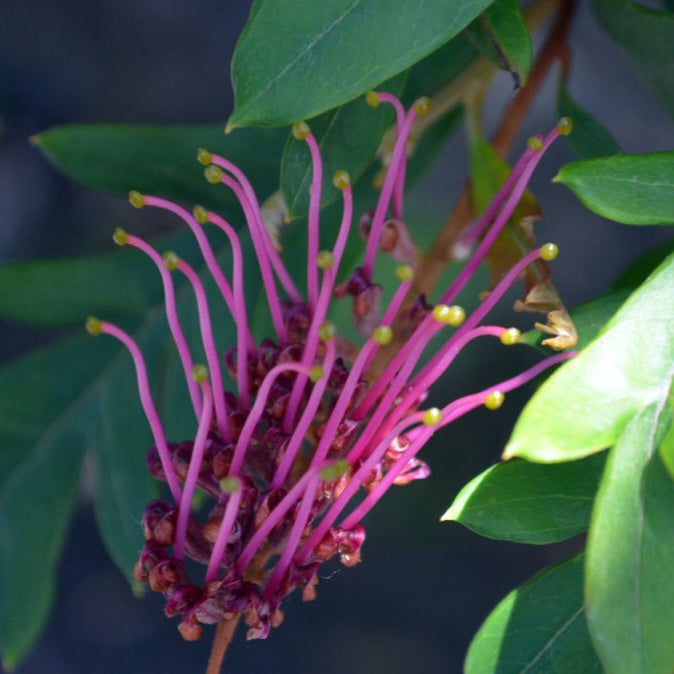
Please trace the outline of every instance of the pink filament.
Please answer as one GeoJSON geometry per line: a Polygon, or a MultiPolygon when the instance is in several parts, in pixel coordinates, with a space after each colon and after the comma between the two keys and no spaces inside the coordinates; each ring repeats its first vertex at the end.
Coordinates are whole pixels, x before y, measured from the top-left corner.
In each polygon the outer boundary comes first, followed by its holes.
{"type": "Polygon", "coordinates": [[[247,448],[255,428],[262,417],[271,388],[277,376],[285,372],[292,371],[309,375],[311,369],[301,363],[291,362],[286,362],[277,365],[270,369],[264,378],[257,394],[255,402],[248,415],[239,437],[237,441],[229,472],[229,476],[237,476],[241,468],[247,448]]]}
{"type": "Polygon", "coordinates": [[[318,544],[344,508],[361,485],[363,480],[369,475],[372,469],[381,458],[395,438],[405,432],[405,430],[423,419],[424,412],[419,412],[399,423],[379,444],[376,449],[356,471],[315,529],[310,535],[296,556],[296,562],[301,565],[305,562],[308,556],[318,544]]]}
{"type": "Polygon", "coordinates": [[[234,316],[237,334],[237,379],[240,401],[243,409],[247,409],[249,404],[248,352],[254,354],[256,350],[252,337],[249,332],[244,293],[243,274],[243,257],[240,242],[234,230],[223,218],[212,212],[208,212],[208,219],[225,233],[229,240],[232,247],[233,265],[233,298],[235,311],[234,316]]]}
{"type": "Polygon", "coordinates": [[[376,254],[380,239],[381,233],[398,172],[406,154],[406,144],[411,127],[416,115],[413,107],[408,112],[395,144],[390,163],[377,205],[368,237],[363,265],[363,270],[366,278],[371,279],[373,274],[376,254]]]}
{"type": "MultiPolygon", "coordinates": [[[[403,197],[405,181],[406,167],[406,153],[400,164],[400,167],[397,173],[393,197],[393,216],[398,219],[402,218],[403,212],[403,197]]],[[[398,135],[402,132],[405,118],[405,111],[403,106],[399,99],[391,94],[384,92],[376,92],[381,101],[391,104],[394,108],[396,113],[396,131],[398,135]]]]}
{"type": "Polygon", "coordinates": [[[129,335],[113,324],[101,320],[100,324],[101,332],[113,336],[123,343],[130,353],[134,362],[137,378],[138,388],[142,406],[149,423],[159,455],[163,471],[166,477],[174,502],[179,503],[181,496],[181,490],[171,459],[162,425],[153,402],[149,384],[145,362],[141,352],[137,344],[129,335]]]}
{"type": "MultiPolygon", "coordinates": [[[[558,136],[557,130],[553,129],[546,138],[542,149],[531,154],[529,160],[523,168],[515,185],[490,229],[474,253],[441,299],[441,302],[449,303],[458,295],[482,261],[515,210],[538,163],[547,149],[558,136]]],[[[505,194],[505,186],[498,194],[492,205],[494,212],[500,204],[505,194]]],[[[492,212],[491,206],[483,218],[487,221],[487,214],[492,212]]]]}
{"type": "Polygon", "coordinates": [[[217,578],[219,568],[222,562],[222,558],[236,519],[243,491],[239,483],[239,488],[233,493],[229,495],[222,521],[210,556],[205,579],[205,585],[207,586],[217,578]]]}
{"type": "Polygon", "coordinates": [[[413,439],[408,448],[396,461],[380,482],[340,525],[344,528],[349,529],[356,525],[379,500],[437,429],[449,424],[470,411],[483,404],[487,396],[495,390],[506,393],[528,382],[550,367],[573,357],[577,352],[565,352],[549,357],[517,376],[495,385],[478,393],[463,397],[447,405],[442,411],[442,420],[438,425],[420,430],[419,435],[413,439]]]}
{"type": "Polygon", "coordinates": [[[174,286],[171,275],[158,252],[145,241],[136,236],[127,234],[127,243],[142,251],[153,261],[160,273],[164,289],[165,301],[165,309],[170,329],[180,357],[190,396],[195,413],[199,417],[201,413],[201,397],[198,386],[192,377],[193,361],[179,321],[176,307],[174,286]]]}
{"type": "Polygon", "coordinates": [[[179,509],[174,546],[174,554],[176,559],[183,559],[188,522],[191,508],[192,499],[196,488],[199,475],[201,469],[204,452],[212,417],[213,399],[211,388],[207,381],[201,383],[204,404],[195,439],[182,495],[179,504],[179,509]]]}
{"type": "Polygon", "coordinates": [[[316,495],[317,489],[320,483],[320,476],[317,472],[308,482],[307,486],[295,516],[292,528],[282,554],[277,563],[273,573],[265,589],[264,598],[268,600],[272,598],[289,566],[293,556],[299,544],[311,512],[316,495]]]}
{"type": "Polygon", "coordinates": [[[201,335],[209,371],[209,375],[213,383],[213,394],[215,413],[219,431],[224,442],[229,442],[231,438],[224,396],[222,377],[217,351],[214,341],[207,297],[202,282],[194,270],[184,260],[179,260],[178,268],[186,277],[192,286],[196,297],[201,335]]]}
{"type": "MultiPolygon", "coordinates": [[[[320,293],[316,302],[312,320],[307,335],[301,362],[307,366],[313,362],[319,342],[319,330],[326,317],[335,281],[336,271],[339,267],[346,244],[351,224],[353,211],[352,187],[348,184],[342,191],[344,204],[341,225],[332,252],[333,263],[331,268],[324,271],[320,293]]],[[[289,433],[293,422],[296,416],[299,403],[306,384],[306,377],[299,375],[295,381],[283,422],[284,432],[289,433]]],[[[317,261],[314,257],[314,267],[317,261]]]]}
{"type": "Polygon", "coordinates": [[[243,172],[231,162],[221,156],[213,154],[211,158],[213,163],[230,172],[234,177],[238,187],[242,189],[245,196],[241,196],[241,191],[229,182],[229,176],[223,176],[223,182],[232,188],[246,211],[246,203],[251,209],[253,217],[252,222],[256,224],[260,235],[263,248],[289,297],[294,301],[300,301],[301,297],[274,247],[267,231],[256,195],[250,183],[243,172]]]}
{"type": "Polygon", "coordinates": [[[313,176],[310,191],[310,199],[308,217],[308,243],[307,266],[307,280],[308,300],[310,309],[314,310],[318,297],[318,272],[316,261],[319,250],[319,217],[323,171],[320,150],[315,138],[311,132],[305,138],[311,154],[313,170],[313,176]]]}
{"type": "Polygon", "coordinates": [[[242,574],[257,551],[274,528],[297,501],[305,491],[307,484],[316,473],[320,474],[319,470],[313,470],[309,469],[288,492],[271,512],[248,542],[239,556],[236,566],[237,571],[242,574]]]}
{"type": "Polygon", "coordinates": [[[286,338],[286,331],[276,284],[273,276],[269,253],[273,248],[266,230],[261,231],[253,209],[239,183],[230,176],[223,174],[222,182],[233,190],[240,202],[246,218],[260,268],[263,282],[266,292],[273,324],[280,342],[285,344],[286,338]]]}
{"type": "Polygon", "coordinates": [[[291,468],[303,441],[321,403],[328,383],[335,359],[335,345],[333,340],[328,340],[325,344],[326,351],[323,366],[323,377],[315,384],[301,417],[291,436],[285,452],[273,478],[271,485],[271,489],[277,489],[282,486],[291,468]]]}
{"type": "Polygon", "coordinates": [[[144,195],[144,204],[160,208],[172,212],[181,218],[189,227],[193,233],[197,241],[207,266],[217,285],[226,303],[231,314],[236,318],[235,309],[231,287],[218,264],[211,246],[204,232],[193,216],[184,209],[168,200],[153,196],[144,195]]]}

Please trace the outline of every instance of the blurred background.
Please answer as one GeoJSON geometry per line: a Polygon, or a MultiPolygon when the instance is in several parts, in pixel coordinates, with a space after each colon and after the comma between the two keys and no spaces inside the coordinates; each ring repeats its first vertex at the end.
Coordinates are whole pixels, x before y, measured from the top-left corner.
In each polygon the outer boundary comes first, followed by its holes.
{"type": "MultiPolygon", "coordinates": [[[[127,199],[83,189],[59,175],[28,142],[30,136],[56,124],[97,122],[199,123],[225,120],[233,106],[228,64],[251,3],[240,0],[95,0],[24,0],[20,3],[0,3],[0,256],[3,261],[80,254],[111,249],[110,233],[129,216],[127,199]]],[[[470,639],[486,615],[505,594],[540,569],[581,549],[581,539],[543,548],[488,541],[456,525],[437,521],[462,485],[497,459],[529,390],[513,393],[499,414],[478,411],[443,430],[423,455],[434,471],[430,479],[393,491],[367,519],[368,535],[361,564],[350,570],[337,565],[323,570],[315,602],[304,605],[294,594],[285,604],[286,622],[265,641],[246,643],[241,630],[225,661],[225,672],[362,673],[459,672],[470,639]]],[[[91,506],[85,489],[63,553],[53,614],[39,645],[19,668],[23,674],[173,672],[204,671],[211,635],[194,644],[181,641],[174,622],[164,618],[161,597],[134,598],[123,576],[111,565],[97,535],[91,506]]],[[[575,158],[563,140],[543,159],[531,186],[546,215],[536,230],[538,241],[555,240],[562,252],[553,272],[556,285],[569,308],[609,290],[619,271],[666,238],[659,228],[629,228],[590,215],[564,187],[549,182],[561,165],[575,158]]],[[[580,103],[604,122],[626,152],[648,152],[674,148],[674,125],[640,82],[622,52],[598,28],[586,2],[580,4],[570,39],[573,52],[569,90],[580,103]]],[[[440,226],[466,175],[465,143],[459,130],[429,176],[412,193],[407,212],[440,226]]],[[[536,357],[523,349],[508,351],[508,362],[483,349],[465,353],[435,395],[438,401],[488,385],[530,364],[536,357]]],[[[0,321],[0,357],[4,362],[54,338],[54,334],[0,321]]],[[[527,119],[516,148],[532,133],[546,131],[557,121],[554,71],[527,119]]],[[[512,93],[512,78],[500,74],[489,100],[486,129],[492,128],[512,93]]],[[[508,325],[511,304],[501,304],[500,319],[508,325]]]]}

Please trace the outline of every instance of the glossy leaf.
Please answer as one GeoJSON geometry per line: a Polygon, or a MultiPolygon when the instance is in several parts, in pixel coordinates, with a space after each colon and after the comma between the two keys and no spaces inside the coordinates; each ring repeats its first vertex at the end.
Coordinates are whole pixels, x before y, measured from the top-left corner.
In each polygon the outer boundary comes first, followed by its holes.
{"type": "Polygon", "coordinates": [[[34,643],[46,619],[53,597],[57,561],[77,494],[84,444],[80,436],[87,417],[83,400],[87,387],[115,348],[109,344],[92,345],[89,339],[82,337],[34,353],[4,366],[0,371],[0,543],[0,642],[3,666],[14,667],[34,643]]]}
{"type": "Polygon", "coordinates": [[[545,570],[505,597],[486,619],[470,645],[464,668],[465,674],[546,674],[553,672],[557,674],[600,674],[602,670],[591,643],[586,624],[583,593],[583,559],[578,556],[545,570]]]}
{"type": "Polygon", "coordinates": [[[670,114],[674,117],[674,69],[665,65],[671,63],[672,45],[674,41],[674,14],[651,9],[631,0],[593,0],[593,8],[604,30],[625,50],[642,79],[651,89],[670,114]]]}
{"type": "Polygon", "coordinates": [[[663,224],[674,224],[674,151],[640,155],[621,155],[566,164],[554,179],[570,188],[578,198],[587,208],[604,217],[626,224],[642,225],[663,224]]]}
{"type": "Polygon", "coordinates": [[[468,33],[483,54],[501,69],[509,71],[513,76],[517,88],[526,83],[532,63],[532,48],[531,41],[518,0],[495,0],[467,29],[468,33]]]}
{"type": "Polygon", "coordinates": [[[583,159],[589,159],[617,154],[622,150],[608,130],[593,116],[572,98],[563,82],[560,82],[557,95],[557,107],[560,117],[569,117],[573,123],[573,132],[567,136],[568,141],[577,154],[583,159]]]}
{"type": "Polygon", "coordinates": [[[669,426],[660,446],[660,458],[674,481],[674,423],[669,426]]]}
{"type": "Polygon", "coordinates": [[[674,586],[671,581],[671,570],[674,565],[674,484],[663,464],[657,449],[663,434],[661,426],[661,403],[654,403],[636,414],[626,427],[610,453],[597,497],[588,539],[585,584],[588,623],[596,649],[608,674],[667,674],[674,670],[674,586]]]}
{"type": "Polygon", "coordinates": [[[246,129],[224,136],[222,124],[184,126],[112,125],[100,124],[55,127],[32,138],[33,142],[57,168],[73,179],[90,187],[125,193],[132,189],[193,204],[198,202],[217,210],[236,204],[234,194],[229,189],[215,189],[204,180],[203,166],[196,161],[197,149],[204,147],[225,156],[243,169],[261,197],[265,198],[278,187],[278,167],[285,136],[282,130],[246,129]]]}
{"type": "Polygon", "coordinates": [[[546,544],[564,540],[585,531],[589,524],[591,510],[604,462],[602,454],[579,461],[556,465],[541,465],[519,460],[494,465],[468,483],[459,493],[441,520],[453,520],[486,537],[523,543],[546,544]]]}
{"type": "Polygon", "coordinates": [[[674,304],[671,297],[674,284],[674,255],[671,255],[629,298],[604,328],[598,337],[575,358],[558,369],[533,396],[518,419],[504,456],[516,456],[543,463],[573,460],[611,446],[617,439],[631,418],[646,406],[667,396],[674,374],[671,367],[674,360],[674,304]]]}
{"type": "Polygon", "coordinates": [[[452,38],[490,4],[489,0],[460,0],[450,3],[440,2],[426,3],[420,12],[418,3],[407,0],[333,0],[305,5],[300,13],[294,0],[256,0],[237,46],[232,60],[232,78],[235,94],[235,109],[228,123],[235,126],[281,125],[313,117],[353,99],[419,61],[452,38]]]}
{"type": "MultiPolygon", "coordinates": [[[[380,104],[376,110],[367,105],[364,98],[358,98],[350,103],[313,119],[309,125],[320,147],[323,163],[323,176],[321,196],[321,204],[326,205],[338,198],[339,192],[331,181],[336,170],[347,170],[353,183],[358,180],[375,155],[385,131],[395,119],[392,106],[380,104]]],[[[293,218],[308,213],[309,193],[313,172],[310,153],[305,140],[296,140],[291,134],[286,144],[281,165],[281,187],[288,214],[293,218]]],[[[400,76],[378,89],[399,95],[405,82],[405,76],[400,76]]]]}

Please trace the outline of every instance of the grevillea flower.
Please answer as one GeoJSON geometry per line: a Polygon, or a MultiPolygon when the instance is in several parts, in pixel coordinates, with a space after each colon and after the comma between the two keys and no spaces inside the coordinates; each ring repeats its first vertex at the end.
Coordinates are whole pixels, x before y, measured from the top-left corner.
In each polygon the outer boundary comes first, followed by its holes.
{"type": "Polygon", "coordinates": [[[486,213],[469,230],[464,246],[481,241],[459,275],[434,306],[422,298],[403,312],[415,271],[409,263],[397,267],[396,289],[388,305],[381,310],[382,287],[375,280],[375,264],[379,248],[405,262],[415,258],[415,250],[403,218],[406,144],[414,118],[427,110],[427,98],[416,102],[408,112],[390,93],[369,93],[369,104],[392,104],[397,116],[397,139],[375,209],[361,218],[359,228],[366,241],[363,261],[346,282],[335,285],[353,218],[352,190],[347,172],[338,171],[333,179],[343,198],[343,216],[335,241],[320,240],[321,159],[317,142],[305,123],[294,124],[293,136],[306,141],[313,165],[308,224],[307,294],[298,290],[267,231],[255,193],[243,173],[226,158],[199,150],[207,180],[233,190],[243,209],[262,278],[275,335],[257,344],[251,332],[244,298],[242,249],[234,228],[219,216],[197,205],[191,213],[163,198],[131,192],[132,205],[157,207],[178,215],[194,233],[209,271],[223,296],[224,306],[209,307],[200,276],[172,251],[161,255],[141,238],[117,229],[114,241],[139,249],[154,262],[163,280],[167,320],[181,360],[195,418],[195,438],[178,443],[168,442],[153,402],[142,353],[130,336],[112,324],[89,318],[88,331],[113,335],[128,348],[135,364],[141,401],[155,440],[146,458],[151,474],[168,484],[171,500],[152,500],[142,516],[146,541],[135,570],[136,579],[165,595],[167,616],[181,616],[179,629],[185,640],[199,639],[203,625],[244,615],[249,638],[263,638],[284,620],[280,602],[297,587],[305,600],[314,599],[319,567],[336,555],[346,567],[359,563],[365,535],[363,519],[389,488],[427,477],[430,469],[418,454],[435,432],[478,406],[498,409],[506,394],[572,354],[555,354],[516,376],[437,408],[422,408],[428,392],[466,344],[480,337],[498,338],[505,346],[518,342],[519,330],[482,323],[491,309],[534,259],[554,259],[557,247],[550,243],[526,255],[497,283],[471,315],[453,303],[512,214],[542,153],[569,125],[563,121],[548,136],[531,142],[486,213]],[[184,274],[196,296],[205,365],[195,364],[176,309],[171,271],[184,274]],[[331,299],[352,295],[354,321],[364,337],[360,348],[346,360],[344,346],[328,316],[331,299]],[[233,268],[230,281],[219,266],[203,229],[208,222],[222,230],[232,249],[233,268]],[[236,325],[237,344],[227,352],[214,342],[210,311],[227,311],[236,325]],[[375,380],[368,379],[368,369],[381,346],[391,343],[395,318],[406,339],[375,380]],[[211,498],[205,517],[192,509],[197,490],[211,498]],[[188,575],[186,558],[205,564],[204,577],[188,575]],[[224,389],[223,365],[236,386],[232,392],[224,389]],[[428,346],[439,338],[443,344],[430,355],[428,346]]]}

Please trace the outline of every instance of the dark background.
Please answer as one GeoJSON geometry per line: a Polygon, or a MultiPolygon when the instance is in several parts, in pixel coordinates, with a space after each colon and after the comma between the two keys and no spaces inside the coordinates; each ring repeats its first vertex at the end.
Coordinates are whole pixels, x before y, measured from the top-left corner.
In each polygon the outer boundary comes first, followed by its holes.
{"type": "MultiPolygon", "coordinates": [[[[56,124],[79,122],[199,123],[226,119],[233,103],[228,69],[235,41],[245,21],[250,3],[220,0],[114,0],[26,0],[0,4],[0,257],[4,260],[76,254],[110,249],[110,232],[128,216],[127,200],[83,189],[60,177],[28,142],[29,136],[56,124]]],[[[496,602],[537,570],[580,549],[581,541],[539,548],[487,541],[458,526],[437,521],[464,482],[497,460],[527,393],[518,391],[498,414],[479,411],[444,430],[423,454],[434,470],[431,478],[402,489],[394,488],[367,520],[368,536],[361,565],[349,570],[336,566],[323,570],[317,602],[303,605],[294,594],[285,604],[286,622],[265,641],[246,644],[240,631],[228,655],[225,672],[363,673],[458,672],[471,636],[496,602]]],[[[211,641],[208,634],[196,645],[182,642],[172,622],[163,617],[161,598],[134,599],[122,575],[110,564],[98,538],[85,480],[79,511],[70,530],[60,570],[54,611],[44,636],[18,671],[25,673],[202,672],[211,641]]],[[[665,238],[659,228],[629,228],[587,214],[564,187],[549,183],[559,166],[575,158],[563,140],[543,160],[532,185],[546,215],[537,231],[539,241],[556,240],[563,251],[553,273],[561,293],[571,307],[608,290],[622,268],[665,238]]],[[[606,123],[626,152],[657,151],[674,147],[674,128],[649,91],[644,89],[619,49],[601,33],[586,5],[582,4],[570,39],[574,53],[570,90],[577,99],[606,123]]],[[[465,149],[459,132],[428,179],[415,190],[408,209],[442,221],[465,175],[465,149]]],[[[483,387],[532,362],[532,355],[515,349],[506,363],[490,351],[468,352],[447,377],[446,390],[434,393],[438,403],[462,392],[483,387]]],[[[51,338],[49,331],[28,331],[0,321],[0,355],[4,361],[51,338]]],[[[526,123],[519,146],[527,135],[548,129],[556,122],[554,77],[549,79],[526,123]]],[[[501,75],[489,100],[487,126],[493,125],[513,89],[508,75],[501,75]]],[[[500,316],[507,325],[510,307],[503,304],[500,316]]]]}

